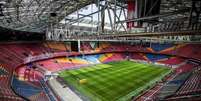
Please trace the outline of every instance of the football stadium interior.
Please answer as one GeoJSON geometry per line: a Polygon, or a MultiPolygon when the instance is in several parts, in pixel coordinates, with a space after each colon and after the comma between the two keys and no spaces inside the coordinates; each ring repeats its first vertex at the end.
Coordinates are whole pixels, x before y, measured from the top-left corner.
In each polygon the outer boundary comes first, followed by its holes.
{"type": "Polygon", "coordinates": [[[0,0],[0,101],[201,101],[201,0],[0,0]]]}

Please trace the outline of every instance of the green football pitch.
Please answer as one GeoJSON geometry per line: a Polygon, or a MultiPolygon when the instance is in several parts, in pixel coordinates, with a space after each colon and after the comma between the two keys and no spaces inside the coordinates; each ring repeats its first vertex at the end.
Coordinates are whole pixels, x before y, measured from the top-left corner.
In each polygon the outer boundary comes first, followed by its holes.
{"type": "Polygon", "coordinates": [[[154,85],[157,81],[160,81],[163,77],[171,72],[171,70],[167,68],[159,66],[148,64],[137,63],[129,61],[121,61],[119,62],[113,62],[105,64],[99,64],[83,68],[72,70],[66,70],[59,73],[59,76],[63,78],[66,82],[83,96],[84,96],[92,101],[126,101],[130,100],[132,96],[136,96],[140,94],[143,91],[154,85]]]}

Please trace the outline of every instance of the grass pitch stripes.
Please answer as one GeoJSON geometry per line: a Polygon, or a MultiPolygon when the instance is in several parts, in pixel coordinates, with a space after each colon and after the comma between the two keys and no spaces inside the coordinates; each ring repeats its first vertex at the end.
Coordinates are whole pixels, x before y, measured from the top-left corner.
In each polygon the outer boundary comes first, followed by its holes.
{"type": "Polygon", "coordinates": [[[113,62],[106,64],[100,64],[83,68],[82,68],[75,70],[70,70],[61,72],[60,75],[62,77],[84,95],[88,97],[93,101],[115,101],[119,100],[124,101],[128,100],[132,96],[137,96],[140,92],[144,90],[149,86],[151,86],[154,81],[155,83],[155,80],[160,79],[167,73],[171,71],[171,70],[166,68],[147,64],[142,64],[129,61],[121,61],[119,62],[113,62]],[[79,81],[83,79],[85,79],[88,81],[84,84],[80,84],[79,81]]]}

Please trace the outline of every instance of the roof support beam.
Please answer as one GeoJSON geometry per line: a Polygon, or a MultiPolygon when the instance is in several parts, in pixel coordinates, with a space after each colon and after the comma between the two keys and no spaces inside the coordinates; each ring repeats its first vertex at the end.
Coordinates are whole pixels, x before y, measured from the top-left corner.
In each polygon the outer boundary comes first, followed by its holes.
{"type": "Polygon", "coordinates": [[[166,13],[157,15],[144,17],[132,19],[130,20],[123,20],[116,23],[129,22],[138,21],[151,19],[163,17],[169,16],[177,14],[186,13],[184,12],[189,12],[190,9],[182,9],[184,10],[180,10],[173,12],[166,13]]]}

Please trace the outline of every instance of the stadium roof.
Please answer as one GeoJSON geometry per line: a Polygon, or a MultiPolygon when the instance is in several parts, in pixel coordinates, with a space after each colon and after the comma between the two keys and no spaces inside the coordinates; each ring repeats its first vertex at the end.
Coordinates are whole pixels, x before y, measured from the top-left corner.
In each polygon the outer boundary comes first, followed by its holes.
{"type": "MultiPolygon", "coordinates": [[[[44,32],[46,28],[50,22],[53,17],[57,17],[57,22],[59,22],[64,19],[67,15],[71,14],[76,11],[90,4],[95,3],[99,0],[2,0],[0,2],[0,26],[3,27],[12,29],[17,30],[32,32],[44,32]]],[[[139,18],[133,20],[143,20],[152,19],[155,17],[164,17],[162,21],[166,21],[165,20],[169,21],[173,19],[181,19],[186,18],[189,16],[191,4],[191,0],[162,0],[161,4],[161,8],[160,12],[163,14],[164,12],[172,16],[163,15],[160,14],[152,17],[145,17],[141,19],[139,18]]],[[[126,0],[116,0],[125,3],[126,0]]],[[[115,0],[110,0],[108,1],[112,2],[115,0]]],[[[125,5],[121,7],[126,7],[125,5]]],[[[126,22],[126,19],[125,21],[122,22],[126,22]]]]}
{"type": "Polygon", "coordinates": [[[94,0],[1,0],[0,3],[0,9],[1,7],[0,14],[0,26],[17,30],[33,32],[41,32],[45,30],[45,28],[48,24],[49,19],[50,19],[55,16],[59,18],[58,19],[62,20],[66,15],[70,14],[75,11],[83,7],[92,3],[93,3],[94,0]]]}

